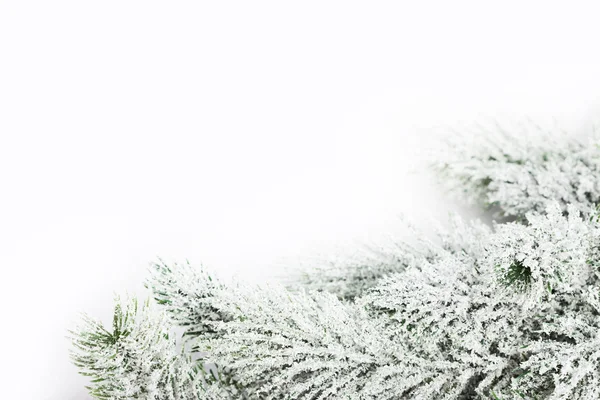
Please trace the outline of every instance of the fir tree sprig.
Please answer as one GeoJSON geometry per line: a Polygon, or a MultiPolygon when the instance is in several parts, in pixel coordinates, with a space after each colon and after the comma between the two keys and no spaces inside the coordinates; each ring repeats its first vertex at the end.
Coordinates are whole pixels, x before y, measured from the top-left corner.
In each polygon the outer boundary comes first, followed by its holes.
{"type": "Polygon", "coordinates": [[[555,127],[541,127],[529,120],[509,127],[495,123],[485,126],[478,126],[475,132],[464,134],[457,133],[444,143],[444,147],[435,152],[432,165],[443,179],[443,184],[464,195],[464,197],[495,211],[500,216],[524,218],[527,213],[533,211],[542,212],[549,203],[558,202],[563,211],[568,204],[588,208],[600,202],[600,153],[598,149],[599,137],[591,134],[587,141],[565,133],[555,127]]]}
{"type": "Polygon", "coordinates": [[[81,326],[70,332],[74,348],[71,354],[73,362],[80,369],[80,373],[91,378],[91,384],[88,388],[91,396],[98,399],[122,400],[129,399],[175,400],[216,399],[214,390],[208,390],[203,383],[202,365],[192,361],[189,356],[178,351],[171,324],[164,313],[152,307],[147,300],[140,304],[136,298],[125,300],[115,299],[112,329],[105,328],[102,323],[87,316],[83,317],[81,326]]]}
{"type": "Polygon", "coordinates": [[[594,207],[600,198],[599,157],[597,146],[586,147],[583,142],[543,132],[533,136],[510,134],[498,127],[498,135],[478,139],[468,145],[453,144],[454,156],[438,159],[437,167],[445,177],[461,186],[469,196],[497,208],[502,215],[517,218],[490,227],[454,216],[448,229],[440,231],[437,240],[418,239],[419,247],[398,241],[358,251],[355,258],[309,269],[305,279],[290,287],[222,284],[204,269],[185,264],[152,263],[147,284],[158,307],[117,302],[111,331],[86,316],[82,327],[73,333],[75,349],[73,360],[83,373],[93,378],[89,391],[99,399],[214,399],[220,398],[332,400],[337,399],[590,399],[600,397],[600,235],[599,212],[594,207]],[[183,327],[184,346],[178,351],[172,332],[174,327],[183,327]]]}

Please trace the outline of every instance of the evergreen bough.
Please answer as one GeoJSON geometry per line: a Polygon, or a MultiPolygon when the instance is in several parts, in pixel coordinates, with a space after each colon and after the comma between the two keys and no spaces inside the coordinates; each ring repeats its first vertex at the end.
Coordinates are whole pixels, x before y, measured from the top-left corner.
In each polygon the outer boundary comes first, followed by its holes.
{"type": "Polygon", "coordinates": [[[463,141],[455,138],[432,165],[448,184],[504,219],[492,226],[452,216],[449,230],[439,233],[438,240],[419,239],[416,244],[393,243],[367,249],[348,262],[337,260],[310,268],[296,284],[260,286],[220,283],[203,267],[182,264],[152,263],[146,284],[154,303],[117,302],[112,330],[87,317],[73,333],[73,360],[83,374],[91,376],[90,394],[97,399],[273,399],[600,399],[600,226],[597,205],[600,199],[600,151],[594,140],[587,143],[566,135],[540,131],[510,133],[498,126],[494,133],[463,141]]]}

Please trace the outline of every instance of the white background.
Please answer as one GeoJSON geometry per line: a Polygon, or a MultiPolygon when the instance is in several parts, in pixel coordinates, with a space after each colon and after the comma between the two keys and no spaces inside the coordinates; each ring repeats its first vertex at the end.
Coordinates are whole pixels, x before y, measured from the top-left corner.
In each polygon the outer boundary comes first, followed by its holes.
{"type": "Polygon", "coordinates": [[[437,2],[202,2],[62,1],[32,2],[21,0],[0,2],[0,324],[0,399],[67,400],[85,399],[84,380],[68,362],[66,333],[82,310],[108,321],[114,293],[140,293],[147,263],[157,257],[203,263],[222,276],[262,282],[280,274],[281,259],[378,235],[400,212],[418,220],[427,215],[442,216],[455,206],[424,177],[410,170],[420,171],[423,150],[432,145],[432,130],[489,117],[557,117],[568,130],[579,131],[595,118],[600,81],[598,8],[575,2],[437,2]]]}

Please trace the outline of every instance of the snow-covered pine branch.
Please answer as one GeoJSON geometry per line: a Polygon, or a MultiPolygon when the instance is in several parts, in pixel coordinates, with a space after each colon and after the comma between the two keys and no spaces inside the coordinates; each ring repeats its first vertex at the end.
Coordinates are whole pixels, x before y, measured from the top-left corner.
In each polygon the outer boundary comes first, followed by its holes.
{"type": "Polygon", "coordinates": [[[192,361],[190,356],[177,350],[177,345],[171,323],[164,312],[151,306],[148,300],[140,305],[137,299],[123,300],[117,298],[114,310],[112,329],[106,329],[102,323],[87,316],[83,318],[80,327],[70,332],[74,348],[71,354],[74,364],[80,369],[80,373],[90,377],[92,383],[88,387],[91,396],[97,399],[124,400],[136,399],[151,400],[212,400],[223,399],[226,392],[215,386],[204,384],[204,374],[202,365],[192,361]]]}
{"type": "Polygon", "coordinates": [[[357,243],[350,252],[343,249],[332,255],[323,255],[302,260],[300,278],[288,285],[289,289],[293,291],[299,288],[311,291],[320,291],[332,293],[344,300],[353,300],[363,295],[376,285],[384,278],[426,261],[438,259],[447,252],[470,256],[482,253],[482,238],[489,234],[491,228],[479,221],[466,222],[456,214],[451,214],[447,228],[438,225],[435,230],[436,237],[433,242],[423,233],[404,220],[408,226],[410,235],[404,239],[392,234],[386,235],[374,243],[357,243]],[[409,237],[412,243],[406,243],[409,237]]]}
{"type": "MultiPolygon", "coordinates": [[[[385,278],[364,296],[349,302],[342,302],[330,293],[290,292],[278,286],[258,288],[240,286],[226,287],[190,265],[154,266],[156,279],[150,286],[158,293],[172,293],[176,288],[189,287],[190,293],[177,289],[186,311],[170,310],[175,316],[188,315],[188,321],[182,321],[196,345],[196,350],[209,352],[208,359],[227,367],[252,398],[279,399],[333,399],[342,396],[359,399],[402,398],[447,399],[518,395],[537,396],[543,393],[582,390],[578,385],[571,389],[555,384],[549,385],[546,378],[527,384],[532,378],[523,379],[541,353],[531,349],[577,345],[589,348],[589,333],[600,326],[590,287],[597,287],[597,270],[587,261],[598,254],[598,228],[595,213],[590,212],[584,220],[573,206],[565,217],[557,203],[549,205],[544,213],[527,213],[528,224],[512,223],[499,225],[494,233],[479,224],[467,224],[455,219],[435,259],[425,257],[402,271],[385,278]],[[575,319],[569,308],[587,310],[588,315],[575,319]],[[522,265],[520,274],[509,273],[514,264],[522,265]]],[[[561,359],[552,359],[561,374],[561,359]]]]}
{"type": "MultiPolygon", "coordinates": [[[[180,286],[178,279],[186,281],[200,277],[201,281],[195,281],[194,293],[203,292],[202,297],[191,293],[188,297],[198,305],[187,309],[196,309],[203,319],[202,326],[209,326],[210,335],[203,334],[194,323],[187,325],[189,335],[194,337],[197,351],[208,351],[210,361],[227,366],[252,399],[397,399],[410,393],[421,398],[436,398],[437,394],[447,383],[437,378],[451,370],[460,370],[459,363],[446,362],[436,363],[421,358],[401,340],[392,340],[380,328],[380,321],[370,317],[362,306],[340,301],[337,297],[329,293],[290,292],[282,287],[225,287],[214,283],[206,274],[197,272],[191,265],[176,265],[168,269],[155,265],[160,274],[166,276],[148,285],[161,294],[180,286]],[[212,319],[207,318],[206,309],[211,309],[212,319]]],[[[197,319],[191,315],[188,323],[197,319]]],[[[175,310],[175,315],[185,314],[175,310]]]]}
{"type": "Polygon", "coordinates": [[[596,336],[600,326],[600,315],[598,311],[599,280],[598,267],[589,261],[598,258],[598,224],[595,212],[590,212],[584,220],[574,207],[569,207],[568,216],[563,216],[559,204],[548,205],[546,213],[527,213],[528,225],[513,223],[498,225],[496,231],[488,236],[483,244],[485,251],[479,258],[458,258],[456,253],[387,278],[362,300],[383,323],[382,327],[390,337],[396,337],[411,345],[416,356],[433,361],[449,361],[461,363],[462,375],[444,377],[455,382],[467,381],[466,398],[544,398],[553,399],[582,398],[576,394],[595,392],[593,386],[600,376],[600,350],[596,336]],[[569,361],[581,359],[583,363],[569,361]]]}
{"type": "Polygon", "coordinates": [[[443,147],[434,155],[433,166],[443,176],[444,184],[462,193],[468,198],[490,208],[496,208],[501,216],[522,217],[529,211],[543,211],[548,204],[557,201],[564,210],[567,204],[588,206],[600,202],[600,152],[598,148],[598,138],[594,137],[583,140],[560,131],[556,128],[543,128],[528,122],[507,129],[497,124],[479,128],[475,134],[457,134],[446,140],[443,147]]]}
{"type": "Polygon", "coordinates": [[[487,226],[479,222],[469,223],[454,215],[448,228],[439,230],[439,240],[417,239],[418,246],[397,241],[357,251],[358,257],[311,268],[305,280],[290,288],[275,286],[224,285],[200,268],[185,264],[153,263],[147,283],[163,313],[151,314],[118,306],[112,333],[88,318],[75,336],[77,366],[95,378],[91,389],[97,398],[184,399],[225,398],[231,394],[238,398],[285,400],[382,399],[596,399],[600,394],[600,235],[599,212],[594,206],[600,198],[598,148],[565,136],[540,132],[532,137],[498,131],[497,135],[454,146],[455,155],[437,163],[438,168],[472,197],[498,208],[505,216],[517,216],[516,221],[487,226]],[[215,365],[219,378],[215,384],[202,384],[202,370],[191,359],[199,357],[215,365]],[[170,335],[172,324],[183,327],[191,353],[178,353],[170,335]]]}
{"type": "Polygon", "coordinates": [[[341,299],[350,300],[360,296],[369,289],[376,285],[381,278],[400,271],[426,257],[433,257],[426,246],[415,247],[401,242],[390,240],[390,243],[378,245],[364,244],[357,246],[351,254],[341,251],[336,255],[330,256],[314,257],[302,263],[300,279],[288,286],[293,291],[299,287],[307,290],[322,291],[335,294],[341,299]]]}

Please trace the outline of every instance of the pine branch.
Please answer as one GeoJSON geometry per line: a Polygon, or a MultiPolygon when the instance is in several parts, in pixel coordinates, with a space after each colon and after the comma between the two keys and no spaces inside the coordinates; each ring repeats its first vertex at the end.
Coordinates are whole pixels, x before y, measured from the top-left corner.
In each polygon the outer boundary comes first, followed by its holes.
{"type": "Polygon", "coordinates": [[[386,246],[365,245],[358,247],[353,254],[334,257],[322,257],[310,260],[310,264],[303,263],[300,279],[287,287],[294,292],[299,287],[305,290],[326,292],[334,294],[344,300],[352,300],[360,296],[378,283],[380,279],[403,270],[407,267],[429,257],[434,257],[426,250],[413,247],[403,243],[394,242],[386,246]]]}
{"type": "Polygon", "coordinates": [[[523,218],[527,212],[533,211],[542,212],[548,204],[557,201],[564,210],[567,204],[585,208],[598,204],[600,200],[600,152],[597,139],[586,142],[560,132],[555,129],[549,131],[531,123],[527,123],[507,131],[503,126],[480,127],[477,136],[468,139],[466,135],[455,134],[436,155],[433,166],[444,180],[444,185],[449,186],[469,199],[496,211],[500,216],[523,218]]]}
{"type": "Polygon", "coordinates": [[[92,383],[87,387],[91,396],[97,399],[126,400],[126,399],[181,400],[221,399],[221,391],[203,384],[203,365],[191,361],[188,356],[177,351],[170,323],[164,314],[153,309],[147,301],[139,305],[137,299],[122,301],[117,297],[114,312],[112,330],[108,330],[99,322],[87,316],[83,317],[81,326],[70,332],[74,348],[71,352],[72,361],[79,369],[81,374],[90,377],[92,383]]]}
{"type": "MultiPolygon", "coordinates": [[[[150,289],[157,304],[165,310],[174,325],[184,327],[183,337],[186,344],[191,343],[190,350],[195,357],[206,359],[207,350],[198,344],[197,338],[204,340],[219,334],[218,329],[214,326],[214,321],[229,321],[233,318],[220,303],[220,299],[214,296],[214,293],[219,293],[229,290],[205,271],[194,268],[189,264],[168,266],[164,261],[160,260],[150,264],[149,277],[145,283],[146,288],[150,289]]],[[[209,362],[209,369],[215,385],[226,391],[230,397],[241,398],[245,396],[242,386],[238,383],[233,373],[225,364],[209,362]]]]}
{"type": "Polygon", "coordinates": [[[293,292],[299,287],[306,290],[333,293],[341,299],[350,301],[360,297],[379,284],[382,279],[412,267],[439,259],[448,253],[455,254],[459,257],[474,258],[483,254],[482,239],[490,233],[490,228],[479,221],[466,222],[456,214],[450,216],[448,230],[438,226],[436,230],[437,240],[429,241],[424,233],[409,225],[412,244],[403,239],[390,235],[376,243],[359,245],[348,255],[341,252],[336,256],[323,256],[310,259],[303,264],[300,279],[287,286],[293,292]]]}
{"type": "MultiPolygon", "coordinates": [[[[481,245],[487,250],[476,259],[460,258],[458,253],[450,253],[434,262],[409,269],[386,279],[363,299],[372,314],[379,317],[388,336],[399,338],[410,346],[416,356],[433,361],[447,360],[460,363],[463,371],[470,373],[460,395],[470,399],[474,396],[509,398],[523,396],[527,398],[552,398],[560,393],[585,393],[585,386],[595,382],[596,377],[588,376],[572,388],[565,378],[576,375],[571,366],[561,361],[561,354],[585,358],[588,370],[596,353],[591,354],[600,322],[600,311],[598,269],[589,259],[598,259],[598,218],[583,219],[572,206],[564,216],[557,204],[553,204],[542,214],[528,213],[528,225],[513,223],[498,225],[497,231],[488,235],[481,245]],[[553,382],[552,374],[561,376],[561,383],[553,382]],[[551,362],[555,367],[549,369],[542,367],[551,362]],[[584,354],[578,352],[579,345],[584,354]]],[[[450,380],[457,384],[465,379],[453,375],[450,380]]]]}
{"type": "MultiPolygon", "coordinates": [[[[207,351],[210,359],[218,365],[226,365],[252,398],[269,399],[335,399],[344,396],[360,399],[394,399],[414,393],[425,398],[438,398],[439,390],[447,390],[445,381],[436,379],[444,370],[460,368],[458,364],[447,361],[433,363],[413,355],[402,341],[391,340],[379,330],[379,320],[370,318],[362,307],[342,302],[329,293],[292,293],[281,287],[255,288],[235,287],[225,288],[187,265],[175,265],[168,270],[160,268],[161,273],[169,276],[151,284],[159,293],[172,292],[168,286],[179,287],[192,278],[202,278],[195,281],[194,292],[188,299],[196,298],[197,307],[187,307],[198,311],[198,318],[190,316],[189,321],[203,321],[186,325],[189,337],[193,335],[197,351],[207,351]],[[210,335],[203,334],[197,326],[209,327],[210,335]]],[[[175,311],[176,316],[185,312],[175,311]]]]}
{"type": "Polygon", "coordinates": [[[597,147],[588,147],[573,139],[539,131],[535,137],[507,133],[497,126],[497,136],[475,139],[472,147],[454,144],[455,155],[438,159],[437,168],[470,196],[518,220],[489,226],[453,217],[449,228],[438,230],[438,240],[429,241],[417,233],[417,247],[394,240],[358,250],[355,256],[312,266],[303,281],[287,288],[276,286],[223,285],[204,270],[187,265],[153,263],[146,284],[161,309],[152,311],[148,304],[138,308],[136,303],[117,303],[112,331],[86,317],[83,326],[74,333],[74,363],[93,380],[89,390],[97,399],[204,399],[241,398],[274,400],[379,399],[551,399],[596,398],[600,396],[600,211],[593,206],[600,200],[600,160],[597,147]],[[184,327],[184,348],[178,352],[171,332],[174,325],[184,327]],[[204,362],[212,363],[207,375],[204,362]]]}
{"type": "MultiPolygon", "coordinates": [[[[567,216],[564,216],[561,208],[558,203],[548,205],[545,214],[527,213],[528,225],[513,223],[497,225],[495,239],[487,248],[486,262],[494,266],[500,282],[507,286],[513,285],[520,290],[529,290],[531,298],[540,299],[545,298],[559,287],[563,291],[581,291],[588,284],[590,279],[596,279],[594,273],[587,262],[594,245],[597,228],[594,221],[583,220],[579,210],[570,204],[567,208],[567,216]]],[[[594,219],[593,215],[590,211],[587,215],[594,219]]]]}

